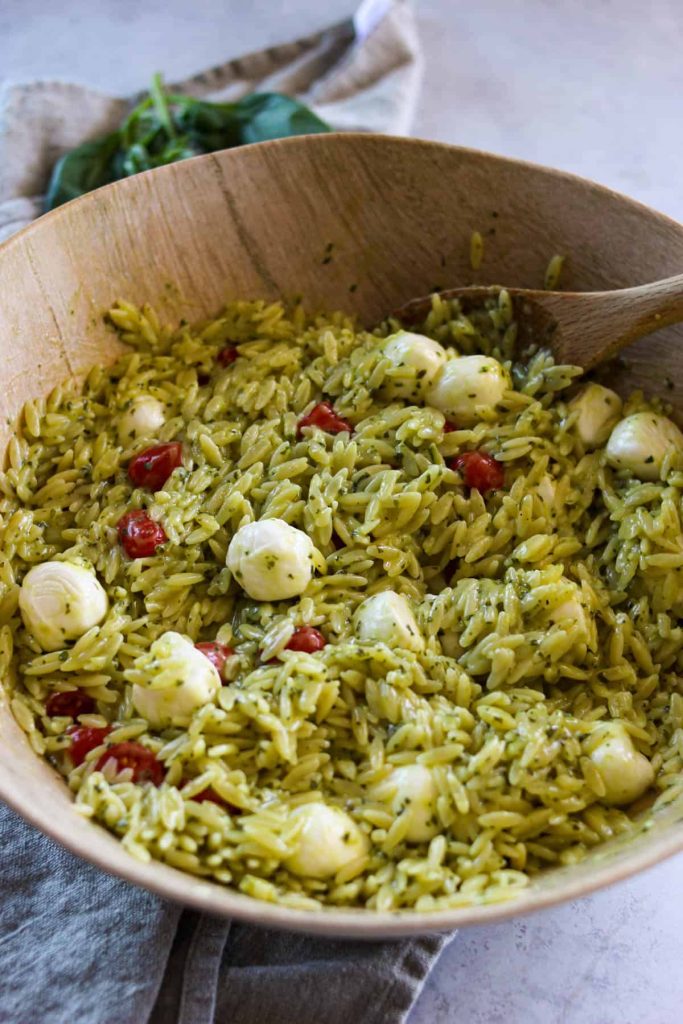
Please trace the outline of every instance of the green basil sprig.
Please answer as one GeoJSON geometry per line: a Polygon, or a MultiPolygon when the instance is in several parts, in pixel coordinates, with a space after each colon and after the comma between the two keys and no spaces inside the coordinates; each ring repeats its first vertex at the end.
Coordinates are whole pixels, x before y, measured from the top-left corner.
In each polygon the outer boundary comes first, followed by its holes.
{"type": "Polygon", "coordinates": [[[304,105],[291,97],[276,93],[251,94],[234,103],[212,103],[185,96],[166,93],[160,77],[155,74],[149,94],[125,119],[119,130],[101,138],[87,142],[62,156],[53,169],[45,200],[46,211],[99,187],[124,177],[180,160],[221,149],[295,135],[311,134],[329,131],[329,126],[304,105]]]}

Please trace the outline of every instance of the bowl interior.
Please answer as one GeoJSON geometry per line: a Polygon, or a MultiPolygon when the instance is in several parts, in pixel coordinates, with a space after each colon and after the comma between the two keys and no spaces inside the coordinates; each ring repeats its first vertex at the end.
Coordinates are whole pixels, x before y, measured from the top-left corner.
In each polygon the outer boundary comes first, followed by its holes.
{"type": "MultiPolygon", "coordinates": [[[[309,308],[350,310],[369,325],[409,298],[442,287],[473,283],[540,287],[549,258],[557,252],[568,255],[561,285],[578,290],[627,286],[676,274],[683,264],[683,227],[640,205],[586,181],[530,165],[438,144],[363,135],[333,135],[291,139],[205,156],[119,182],[50,214],[0,247],[0,331],[3,359],[0,369],[0,446],[3,450],[24,400],[46,394],[57,382],[114,358],[121,347],[101,315],[118,298],[151,303],[170,322],[213,315],[230,297],[304,297],[309,308]],[[484,260],[476,273],[469,265],[470,234],[475,229],[484,237],[484,260]]],[[[683,847],[683,800],[662,811],[639,835],[605,844],[576,867],[557,869],[535,879],[527,892],[513,902],[423,915],[330,910],[312,913],[264,904],[160,864],[143,864],[131,858],[111,835],[74,813],[66,787],[54,772],[32,752],[0,692],[0,795],[27,819],[77,853],[110,871],[171,898],[209,911],[312,932],[377,938],[461,925],[520,913],[579,895],[630,874],[683,847]]],[[[634,345],[609,377],[620,390],[640,387],[677,403],[665,380],[683,380],[683,328],[671,328],[634,345]]]]}

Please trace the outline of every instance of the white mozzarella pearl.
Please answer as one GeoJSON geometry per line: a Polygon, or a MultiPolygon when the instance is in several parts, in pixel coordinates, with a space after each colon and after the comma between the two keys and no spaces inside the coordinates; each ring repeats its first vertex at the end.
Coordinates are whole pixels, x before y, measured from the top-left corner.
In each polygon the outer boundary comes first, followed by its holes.
{"type": "Polygon", "coordinates": [[[388,777],[372,789],[370,796],[378,800],[389,800],[393,814],[407,816],[410,823],[405,837],[410,842],[420,842],[429,840],[440,831],[436,811],[437,788],[432,772],[426,767],[420,764],[412,764],[393,769],[388,777]]]}
{"type": "Polygon", "coordinates": [[[292,817],[301,823],[296,850],[284,863],[291,872],[300,876],[321,879],[331,877],[348,864],[366,854],[368,849],[368,840],[354,820],[341,809],[317,802],[298,806],[292,813],[292,817]]]}
{"type": "Polygon", "coordinates": [[[301,595],[313,576],[315,548],[307,534],[277,518],[257,521],[243,526],[235,533],[228,548],[227,565],[237,582],[252,599],[262,601],[278,601],[301,595]]]}
{"type": "Polygon", "coordinates": [[[630,804],[645,792],[654,782],[654,771],[648,758],[636,749],[629,734],[621,723],[615,722],[598,726],[596,733],[599,738],[598,743],[591,749],[590,757],[597,769],[605,786],[606,792],[602,798],[607,804],[622,805],[630,804]]]}
{"type": "Polygon", "coordinates": [[[159,431],[165,422],[165,409],[162,403],[150,395],[140,395],[133,399],[129,407],[120,417],[118,429],[119,441],[122,446],[127,447],[136,439],[142,437],[156,437],[159,431]]]}
{"type": "Polygon", "coordinates": [[[363,642],[379,641],[393,647],[404,648],[418,653],[424,649],[424,641],[409,603],[405,597],[392,590],[387,590],[371,596],[364,600],[355,613],[354,621],[356,636],[363,642]]]}
{"type": "Polygon", "coordinates": [[[439,343],[423,335],[406,331],[400,331],[386,339],[383,349],[384,355],[391,361],[397,372],[387,376],[384,385],[384,393],[389,398],[401,398],[417,401],[424,398],[439,372],[446,363],[446,352],[439,343]]]}
{"type": "Polygon", "coordinates": [[[169,725],[187,725],[194,711],[208,703],[212,702],[221,686],[221,680],[217,669],[202,652],[198,650],[190,640],[175,631],[167,631],[150,645],[148,662],[151,682],[161,683],[165,679],[168,684],[159,689],[135,683],[132,693],[133,703],[138,713],[147,720],[153,728],[163,728],[169,725]]]}
{"type": "Polygon", "coordinates": [[[493,410],[511,384],[507,370],[493,357],[474,355],[454,359],[448,362],[438,375],[427,395],[428,403],[439,410],[459,427],[473,427],[481,418],[480,410],[493,410]]]}
{"type": "Polygon", "coordinates": [[[651,412],[640,412],[631,415],[622,420],[614,427],[607,443],[606,451],[608,463],[616,469],[626,469],[639,479],[646,481],[653,481],[659,478],[665,455],[674,448],[683,452],[683,435],[679,429],[668,417],[651,412]]]}
{"type": "Polygon", "coordinates": [[[32,567],[24,578],[19,595],[19,606],[25,626],[44,651],[56,650],[64,646],[66,642],[77,639],[105,618],[109,605],[107,594],[92,570],[71,562],[50,561],[32,567]]]}
{"type": "Polygon", "coordinates": [[[569,402],[569,411],[576,415],[575,428],[580,439],[586,449],[591,450],[605,443],[621,414],[622,404],[621,398],[613,391],[596,383],[589,383],[569,402]]]}

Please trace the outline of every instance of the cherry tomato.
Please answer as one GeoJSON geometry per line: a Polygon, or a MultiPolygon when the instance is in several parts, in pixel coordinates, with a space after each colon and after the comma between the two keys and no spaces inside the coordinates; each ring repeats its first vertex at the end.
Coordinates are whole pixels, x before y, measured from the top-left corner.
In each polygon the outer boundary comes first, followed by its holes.
{"type": "Polygon", "coordinates": [[[203,790],[199,793],[190,798],[194,801],[200,803],[207,802],[211,802],[223,808],[233,811],[235,809],[209,787],[203,790]]]}
{"type": "Polygon", "coordinates": [[[107,736],[112,730],[112,726],[99,727],[71,726],[67,731],[71,738],[71,745],[69,749],[70,757],[75,767],[82,764],[89,752],[102,744],[107,736]]]}
{"type": "Polygon", "coordinates": [[[227,659],[235,653],[233,648],[213,640],[212,642],[202,642],[195,644],[195,647],[204,654],[222,676],[224,667],[227,659]]]}
{"type": "Polygon", "coordinates": [[[182,465],[182,444],[178,442],[171,442],[148,448],[137,455],[130,461],[128,469],[129,478],[135,486],[144,487],[155,492],[161,489],[170,476],[174,469],[182,465]]]}
{"type": "Polygon", "coordinates": [[[46,702],[46,712],[49,717],[64,716],[75,718],[82,714],[89,714],[95,711],[95,702],[92,697],[80,690],[75,690],[66,692],[57,692],[50,695],[46,702]]]}
{"type": "MultiPolygon", "coordinates": [[[[211,787],[207,787],[194,796],[187,798],[199,803],[208,802],[212,802],[221,807],[226,809],[232,814],[237,814],[242,813],[241,809],[236,807],[218,795],[211,787]]],[[[182,790],[189,781],[187,778],[182,778],[177,787],[182,790]]]]}
{"type": "Polygon", "coordinates": [[[300,437],[304,427],[315,426],[328,433],[335,434],[346,431],[352,433],[354,428],[348,421],[339,416],[329,402],[324,401],[319,403],[305,416],[299,420],[297,432],[300,437]]]}
{"type": "Polygon", "coordinates": [[[444,434],[447,434],[451,432],[457,431],[459,428],[453,422],[446,421],[443,430],[444,434]]]}
{"type": "Polygon", "coordinates": [[[296,628],[292,636],[285,649],[308,653],[313,653],[321,650],[326,646],[327,642],[325,638],[321,632],[315,628],[306,626],[296,628]]]}
{"type": "Polygon", "coordinates": [[[464,453],[451,461],[450,468],[461,471],[466,485],[470,488],[479,490],[482,494],[502,487],[504,483],[504,470],[503,465],[487,453],[475,451],[464,453]]]}
{"type": "Polygon", "coordinates": [[[127,556],[132,559],[153,556],[157,548],[165,543],[168,539],[162,526],[151,518],[145,510],[130,510],[116,523],[120,541],[127,556]]]}
{"type": "Polygon", "coordinates": [[[164,779],[165,769],[152,752],[136,741],[123,741],[108,748],[99,758],[96,765],[96,770],[101,770],[110,758],[116,762],[117,773],[126,769],[132,769],[132,781],[136,783],[145,783],[149,782],[156,786],[160,785],[164,779]]]}
{"type": "Polygon", "coordinates": [[[228,345],[218,352],[216,359],[219,364],[223,367],[226,367],[235,362],[238,357],[238,350],[232,345],[228,345]]]}

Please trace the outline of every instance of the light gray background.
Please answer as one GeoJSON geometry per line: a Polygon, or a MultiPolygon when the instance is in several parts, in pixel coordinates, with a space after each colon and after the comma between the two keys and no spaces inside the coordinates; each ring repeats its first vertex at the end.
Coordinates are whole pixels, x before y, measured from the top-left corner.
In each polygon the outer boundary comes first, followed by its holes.
{"type": "MultiPolygon", "coordinates": [[[[677,218],[683,219],[683,0],[418,0],[417,6],[427,68],[414,134],[536,161],[582,174],[629,194],[677,218]]],[[[424,990],[408,1024],[679,1024],[683,1019],[683,857],[678,857],[635,879],[587,899],[529,918],[461,933],[442,958],[424,990]]],[[[125,94],[143,87],[157,68],[172,78],[182,77],[245,51],[296,38],[353,11],[352,0],[45,0],[0,0],[0,79],[62,78],[125,94]]]]}

